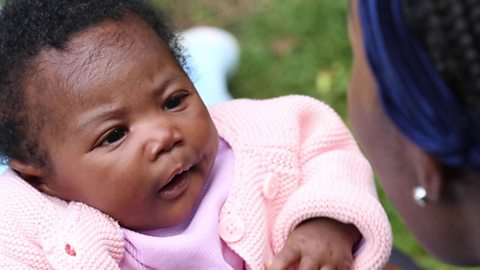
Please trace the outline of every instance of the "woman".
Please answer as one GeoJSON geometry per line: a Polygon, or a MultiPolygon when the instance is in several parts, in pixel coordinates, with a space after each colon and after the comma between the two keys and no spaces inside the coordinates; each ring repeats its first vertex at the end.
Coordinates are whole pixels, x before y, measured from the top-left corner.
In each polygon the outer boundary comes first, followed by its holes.
{"type": "Polygon", "coordinates": [[[451,264],[469,266],[480,266],[480,216],[478,209],[480,202],[480,109],[480,1],[472,0],[353,0],[349,20],[350,37],[354,55],[351,84],[349,91],[349,114],[354,132],[362,148],[372,164],[385,191],[412,232],[426,249],[439,259],[451,264]]]}

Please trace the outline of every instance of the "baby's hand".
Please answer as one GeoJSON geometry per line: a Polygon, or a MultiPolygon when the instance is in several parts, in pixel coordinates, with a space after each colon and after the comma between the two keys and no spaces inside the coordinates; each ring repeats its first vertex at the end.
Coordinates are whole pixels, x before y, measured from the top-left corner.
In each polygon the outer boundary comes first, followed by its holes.
{"type": "Polygon", "coordinates": [[[265,267],[269,270],[286,270],[297,265],[299,270],[322,269],[351,269],[353,260],[352,249],[355,244],[360,240],[361,235],[357,228],[352,225],[347,225],[331,219],[325,218],[314,218],[306,221],[302,223],[291,232],[283,248],[270,264],[265,267]]]}

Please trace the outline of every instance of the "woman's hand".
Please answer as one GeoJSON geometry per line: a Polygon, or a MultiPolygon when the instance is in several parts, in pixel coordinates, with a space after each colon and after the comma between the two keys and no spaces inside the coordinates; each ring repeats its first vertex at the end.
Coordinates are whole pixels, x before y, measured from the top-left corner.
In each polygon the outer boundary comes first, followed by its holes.
{"type": "Polygon", "coordinates": [[[271,270],[286,270],[291,268],[295,269],[304,270],[351,269],[353,260],[352,249],[361,239],[361,235],[357,228],[350,224],[346,224],[327,218],[313,218],[302,223],[291,232],[283,248],[271,263],[267,263],[266,269],[271,270]]]}

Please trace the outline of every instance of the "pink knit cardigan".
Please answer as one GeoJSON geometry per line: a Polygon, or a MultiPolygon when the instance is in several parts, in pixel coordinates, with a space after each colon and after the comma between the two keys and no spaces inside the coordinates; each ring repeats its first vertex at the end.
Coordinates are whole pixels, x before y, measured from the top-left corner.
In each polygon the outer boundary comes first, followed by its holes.
{"type": "MultiPolygon", "coordinates": [[[[290,96],[267,100],[237,100],[218,105],[211,109],[211,114],[221,137],[229,143],[235,154],[234,176],[231,192],[221,211],[219,219],[220,236],[228,246],[244,259],[248,269],[263,269],[266,260],[281,249],[291,231],[302,221],[312,217],[329,217],[343,222],[355,224],[362,234],[365,241],[355,258],[353,269],[380,269],[388,259],[392,241],[390,227],[386,216],[377,198],[370,166],[361,154],[349,132],[341,120],[328,106],[311,98],[299,96],[290,96]]],[[[117,269],[124,250],[124,241],[121,228],[116,221],[96,210],[79,202],[67,202],[42,194],[33,188],[11,171],[7,171],[0,179],[0,269],[117,269]]]]}

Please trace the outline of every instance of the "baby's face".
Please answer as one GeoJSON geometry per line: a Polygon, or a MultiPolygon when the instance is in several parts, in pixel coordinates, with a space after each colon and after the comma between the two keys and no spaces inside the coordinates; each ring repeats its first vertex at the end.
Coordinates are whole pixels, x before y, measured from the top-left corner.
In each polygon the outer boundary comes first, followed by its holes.
{"type": "MultiPolygon", "coordinates": [[[[83,202],[100,210],[118,220],[123,227],[139,230],[177,225],[190,215],[199,199],[214,161],[218,143],[218,135],[207,110],[191,82],[185,74],[170,51],[151,28],[135,17],[130,16],[119,22],[106,22],[74,36],[64,51],[52,49],[44,50],[37,59],[38,65],[36,77],[47,81],[47,94],[37,98],[32,91],[28,91],[30,100],[41,99],[40,105],[48,106],[53,123],[42,130],[40,140],[47,148],[52,169],[45,179],[46,183],[43,191],[63,199],[83,202]]],[[[26,89],[33,89],[33,84],[26,89]]]]}

